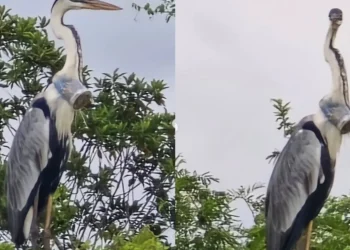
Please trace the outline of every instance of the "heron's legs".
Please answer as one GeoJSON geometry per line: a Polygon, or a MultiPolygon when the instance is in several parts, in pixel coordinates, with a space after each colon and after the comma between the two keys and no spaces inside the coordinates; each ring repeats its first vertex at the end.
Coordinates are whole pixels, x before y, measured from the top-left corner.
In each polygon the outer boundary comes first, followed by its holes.
{"type": "Polygon", "coordinates": [[[34,201],[33,210],[33,217],[30,232],[32,245],[32,249],[34,250],[39,249],[38,242],[39,234],[38,217],[37,219],[38,211],[38,195],[37,195],[34,201]]]}
{"type": "Polygon", "coordinates": [[[311,235],[312,231],[313,221],[310,221],[310,222],[307,229],[306,239],[305,250],[309,250],[311,241],[311,235]]]}
{"type": "Polygon", "coordinates": [[[46,215],[44,227],[44,248],[45,250],[49,250],[50,248],[50,240],[51,236],[50,227],[51,216],[52,206],[52,195],[50,194],[48,198],[48,201],[46,211],[46,215]]]}

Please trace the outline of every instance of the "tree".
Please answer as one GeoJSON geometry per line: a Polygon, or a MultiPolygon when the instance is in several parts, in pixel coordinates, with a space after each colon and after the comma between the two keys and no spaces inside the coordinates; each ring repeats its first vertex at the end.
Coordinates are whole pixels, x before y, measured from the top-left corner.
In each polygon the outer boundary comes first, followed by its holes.
{"type": "Polygon", "coordinates": [[[140,5],[138,5],[135,3],[132,4],[132,7],[138,11],[142,11],[140,10],[146,11],[149,16],[152,17],[157,14],[165,14],[166,16],[166,22],[169,22],[171,18],[175,18],[176,11],[175,4],[175,0],[161,0],[161,3],[155,7],[152,8],[150,4],[149,3],[145,4],[142,8],[140,5]]]}
{"type": "MultiPolygon", "coordinates": [[[[159,247],[149,249],[160,249],[158,238],[164,247],[168,245],[168,239],[161,234],[166,230],[174,227],[175,201],[171,194],[174,188],[175,166],[175,132],[172,123],[176,116],[166,110],[163,92],[167,87],[163,80],[153,80],[148,82],[132,73],[126,74],[117,69],[109,74],[105,74],[100,78],[90,79],[91,72],[86,65],[83,73],[87,88],[93,89],[95,96],[95,103],[93,107],[78,113],[73,124],[74,148],[64,177],[54,197],[53,219],[51,227],[53,243],[60,249],[96,249],[100,247],[114,250],[121,236],[124,240],[135,239],[120,249],[137,249],[136,244],[147,244],[139,240],[137,233],[148,227],[152,235],[147,231],[142,231],[149,244],[159,247]],[[153,106],[163,107],[164,112],[158,113],[154,111],[153,106]],[[135,198],[135,192],[142,194],[135,198]]],[[[0,5],[0,91],[11,93],[9,97],[0,99],[0,176],[4,177],[6,158],[11,141],[6,134],[14,133],[31,100],[63,65],[65,58],[62,48],[56,48],[54,42],[48,39],[46,28],[48,21],[45,17],[33,18],[24,18],[13,15],[5,7],[0,5]]],[[[4,190],[0,189],[0,241],[9,242],[7,228],[4,190]]],[[[6,244],[2,244],[2,249],[8,249],[6,244]]]]}
{"type": "MultiPolygon", "coordinates": [[[[231,197],[225,192],[214,191],[210,188],[211,182],[217,182],[219,181],[208,173],[200,175],[196,173],[191,173],[184,169],[179,169],[176,178],[176,220],[175,224],[176,234],[176,250],[183,250],[191,249],[196,250],[229,250],[230,248],[238,245],[235,233],[239,228],[236,223],[234,212],[230,205],[232,201],[231,197]]],[[[185,162],[180,160],[179,164],[185,162]]]]}

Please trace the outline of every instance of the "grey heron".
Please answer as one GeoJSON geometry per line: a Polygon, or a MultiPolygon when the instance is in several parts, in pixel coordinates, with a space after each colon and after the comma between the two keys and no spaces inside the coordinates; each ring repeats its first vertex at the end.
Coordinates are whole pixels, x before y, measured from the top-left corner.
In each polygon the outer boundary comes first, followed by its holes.
{"type": "Polygon", "coordinates": [[[56,0],[52,6],[50,23],[54,34],[59,39],[64,40],[66,51],[66,60],[62,69],[54,75],[52,82],[40,93],[35,97],[23,118],[16,133],[9,153],[8,164],[6,172],[6,187],[7,201],[8,223],[13,242],[19,247],[31,236],[34,249],[36,248],[39,229],[37,222],[37,216],[46,208],[46,216],[44,226],[44,232],[46,236],[50,235],[49,227],[51,218],[52,196],[57,188],[69,157],[72,146],[71,126],[74,118],[74,112],[90,104],[92,100],[92,94],[82,83],[82,65],[80,40],[76,31],[73,26],[63,24],[64,13],[73,9],[122,10],[120,7],[104,2],[96,0],[56,0]]]}
{"type": "Polygon", "coordinates": [[[324,46],[324,54],[326,62],[330,65],[332,76],[332,91],[319,101],[319,109],[315,114],[304,117],[297,125],[277,160],[268,185],[265,207],[267,250],[292,250],[301,236],[303,231],[307,228],[306,250],[309,246],[313,219],[319,214],[332,188],[337,154],[341,146],[342,136],[350,131],[350,114],[347,76],[342,56],[333,44],[339,27],[342,22],[342,10],[334,8],[330,10],[329,15],[330,25],[324,46]]]}

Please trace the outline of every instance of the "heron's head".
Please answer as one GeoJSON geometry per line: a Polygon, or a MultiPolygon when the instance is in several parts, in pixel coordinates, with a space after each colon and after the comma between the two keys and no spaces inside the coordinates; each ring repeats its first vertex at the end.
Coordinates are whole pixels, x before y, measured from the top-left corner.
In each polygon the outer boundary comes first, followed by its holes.
{"type": "Polygon", "coordinates": [[[338,28],[342,23],[343,18],[343,14],[341,10],[337,8],[334,8],[330,10],[329,15],[329,19],[331,23],[334,28],[338,28]]]}
{"type": "Polygon", "coordinates": [[[55,1],[52,7],[52,11],[55,9],[57,9],[63,12],[63,13],[69,10],[87,9],[96,10],[122,10],[122,8],[112,4],[98,0],[55,0],[55,1]]]}
{"type": "Polygon", "coordinates": [[[92,94],[80,81],[76,79],[72,79],[68,77],[59,75],[54,77],[52,82],[54,85],[57,91],[63,99],[64,99],[74,108],[72,109],[78,110],[88,106],[93,103],[92,94]]]}

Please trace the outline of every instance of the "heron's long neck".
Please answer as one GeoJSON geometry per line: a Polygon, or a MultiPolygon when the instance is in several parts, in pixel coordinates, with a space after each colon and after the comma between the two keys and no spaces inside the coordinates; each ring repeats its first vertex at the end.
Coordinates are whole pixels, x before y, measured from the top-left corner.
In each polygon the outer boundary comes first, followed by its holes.
{"type": "Polygon", "coordinates": [[[349,99],[348,88],[347,75],[345,67],[343,58],[339,52],[334,46],[334,42],[337,32],[337,28],[333,28],[331,24],[326,37],[324,48],[325,59],[329,64],[331,69],[332,75],[332,93],[331,98],[332,100],[344,103],[349,107],[349,99]]]}
{"type": "Polygon", "coordinates": [[[58,92],[54,84],[49,84],[45,90],[37,94],[32,101],[32,105],[36,101],[41,98],[45,99],[50,111],[52,118],[55,118],[55,123],[57,131],[58,138],[61,139],[67,136],[71,138],[71,126],[73,122],[75,113],[73,108],[71,106],[58,92]]]}
{"type": "Polygon", "coordinates": [[[64,40],[66,52],[66,61],[64,66],[61,71],[83,82],[82,75],[82,68],[83,66],[81,48],[80,39],[78,34],[74,27],[70,25],[63,25],[63,15],[62,11],[59,11],[54,8],[52,11],[51,19],[51,23],[53,32],[58,39],[64,40]]]}
{"type": "Polygon", "coordinates": [[[339,152],[342,141],[342,136],[340,132],[335,125],[331,123],[327,117],[326,118],[322,110],[319,110],[312,118],[313,121],[316,126],[320,131],[322,135],[326,142],[331,158],[331,159],[335,160],[338,153],[339,152]]]}
{"type": "Polygon", "coordinates": [[[59,93],[58,93],[56,88],[51,84],[42,94],[41,92],[41,97],[44,97],[50,109],[51,115],[55,117],[55,123],[57,131],[58,136],[59,140],[66,136],[71,137],[71,126],[74,119],[74,111],[67,101],[63,99],[59,93]]]}

